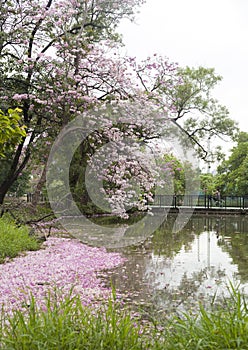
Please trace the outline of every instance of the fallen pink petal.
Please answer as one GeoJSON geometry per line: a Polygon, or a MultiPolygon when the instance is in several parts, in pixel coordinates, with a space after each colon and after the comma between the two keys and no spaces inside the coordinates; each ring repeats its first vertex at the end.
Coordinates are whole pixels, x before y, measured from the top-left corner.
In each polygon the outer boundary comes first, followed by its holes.
{"type": "Polygon", "coordinates": [[[46,296],[51,293],[57,290],[64,295],[68,295],[71,290],[74,295],[79,294],[84,304],[88,304],[96,298],[105,298],[109,297],[111,290],[105,287],[103,283],[97,276],[97,272],[106,269],[112,269],[123,263],[124,261],[120,254],[107,252],[105,248],[100,248],[90,247],[74,239],[60,238],[51,237],[45,242],[43,248],[38,251],[34,251],[28,252],[23,256],[18,257],[6,263],[0,265],[0,304],[8,311],[25,306],[31,295],[34,296],[38,304],[42,305],[46,296]]]}

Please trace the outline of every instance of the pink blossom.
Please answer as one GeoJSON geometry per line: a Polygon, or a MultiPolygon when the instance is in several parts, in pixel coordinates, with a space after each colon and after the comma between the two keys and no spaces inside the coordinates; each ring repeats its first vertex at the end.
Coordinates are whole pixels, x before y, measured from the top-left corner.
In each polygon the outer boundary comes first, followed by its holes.
{"type": "Polygon", "coordinates": [[[53,292],[55,288],[59,288],[65,296],[73,287],[73,293],[80,295],[82,301],[86,302],[93,301],[95,296],[108,297],[110,292],[103,284],[97,276],[97,272],[104,269],[111,269],[121,264],[124,260],[118,253],[107,253],[104,248],[96,248],[87,246],[76,240],[61,238],[49,238],[44,244],[44,249],[37,251],[29,252],[24,256],[18,257],[4,264],[0,265],[0,304],[3,305],[6,311],[10,311],[14,308],[19,308],[23,306],[31,294],[35,297],[39,305],[42,305],[44,298],[49,291],[53,292]]]}

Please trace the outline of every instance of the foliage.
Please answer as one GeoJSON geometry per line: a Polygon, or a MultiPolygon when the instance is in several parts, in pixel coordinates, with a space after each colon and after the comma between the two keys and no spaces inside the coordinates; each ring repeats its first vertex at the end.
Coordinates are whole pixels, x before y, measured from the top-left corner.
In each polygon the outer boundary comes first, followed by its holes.
{"type": "Polygon", "coordinates": [[[171,184],[173,188],[168,194],[184,194],[185,188],[185,173],[184,166],[180,160],[176,158],[173,154],[169,154],[164,155],[163,160],[165,163],[165,168],[164,170],[168,173],[168,177],[170,178],[172,182],[171,184]]]}
{"type": "Polygon", "coordinates": [[[6,258],[12,258],[16,256],[20,253],[27,250],[36,250],[39,248],[39,244],[37,240],[33,237],[29,237],[29,232],[27,227],[18,227],[7,217],[2,217],[0,220],[0,263],[4,262],[6,258]]]}
{"type": "Polygon", "coordinates": [[[25,129],[25,127],[20,125],[21,116],[22,110],[18,108],[14,108],[16,109],[8,109],[8,111],[7,115],[4,114],[2,110],[0,110],[0,158],[5,157],[6,153],[7,152],[11,151],[26,134],[25,129]]]}
{"type": "Polygon", "coordinates": [[[218,186],[216,183],[216,176],[210,173],[204,173],[200,175],[201,187],[202,192],[206,194],[211,195],[215,192],[218,187],[218,186]]]}
{"type": "Polygon", "coordinates": [[[195,194],[196,190],[198,194],[199,180],[199,169],[192,164],[189,160],[185,160],[180,158],[176,156],[172,153],[168,152],[169,153],[163,154],[162,167],[164,173],[165,181],[166,192],[160,194],[176,195],[195,194]]]}
{"type": "Polygon", "coordinates": [[[248,194],[248,133],[241,132],[237,139],[237,144],[233,149],[232,147],[231,153],[228,159],[222,162],[222,164],[217,168],[218,174],[218,185],[222,188],[222,192],[228,195],[238,195],[243,196],[248,194]]]}

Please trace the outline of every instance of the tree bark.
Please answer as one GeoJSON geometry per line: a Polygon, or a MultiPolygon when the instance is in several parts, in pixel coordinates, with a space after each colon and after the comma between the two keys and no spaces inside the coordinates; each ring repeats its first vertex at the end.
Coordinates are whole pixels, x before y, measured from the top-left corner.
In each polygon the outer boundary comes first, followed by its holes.
{"type": "Polygon", "coordinates": [[[42,172],[41,176],[33,194],[32,199],[32,203],[35,207],[41,199],[41,191],[45,183],[46,179],[46,165],[45,165],[42,172]]]}
{"type": "Polygon", "coordinates": [[[20,160],[22,153],[25,138],[24,137],[23,141],[17,148],[12,162],[11,167],[4,180],[0,185],[0,205],[3,204],[6,195],[8,191],[12,185],[26,166],[27,163],[30,157],[30,153],[28,149],[24,156],[22,161],[20,163],[20,160]]]}

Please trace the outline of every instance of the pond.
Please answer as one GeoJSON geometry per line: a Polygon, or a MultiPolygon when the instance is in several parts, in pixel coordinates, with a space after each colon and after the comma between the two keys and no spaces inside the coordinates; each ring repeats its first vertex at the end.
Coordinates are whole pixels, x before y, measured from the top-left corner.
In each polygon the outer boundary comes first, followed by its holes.
{"type": "Polygon", "coordinates": [[[172,228],[177,216],[170,215],[160,228],[155,231],[152,236],[148,238],[141,244],[119,249],[127,259],[124,265],[108,273],[115,288],[126,295],[126,300],[162,313],[179,312],[189,310],[196,310],[200,300],[206,307],[213,299],[229,295],[228,290],[231,282],[248,293],[248,218],[244,216],[192,216],[190,220],[182,230],[176,233],[172,233],[172,228]]]}

